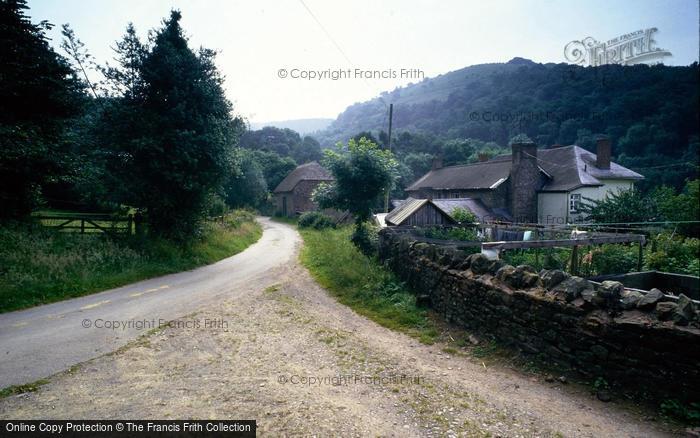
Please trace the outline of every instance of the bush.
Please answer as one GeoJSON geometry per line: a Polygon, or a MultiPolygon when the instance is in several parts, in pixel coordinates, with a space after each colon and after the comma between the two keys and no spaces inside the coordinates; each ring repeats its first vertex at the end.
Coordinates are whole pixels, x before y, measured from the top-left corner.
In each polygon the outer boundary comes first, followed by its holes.
{"type": "Polygon", "coordinates": [[[662,233],[653,238],[651,244],[652,250],[647,255],[645,259],[645,268],[647,269],[693,275],[699,275],[700,267],[699,261],[700,255],[700,239],[694,238],[685,238],[667,233],[662,233]]]}
{"type": "Polygon", "coordinates": [[[335,223],[331,217],[320,212],[316,211],[303,213],[298,220],[298,226],[301,228],[313,228],[319,230],[329,228],[335,228],[335,223]]]}
{"type": "Polygon", "coordinates": [[[621,245],[609,244],[611,245],[604,245],[592,251],[584,257],[581,268],[584,270],[588,269],[592,275],[622,274],[635,271],[637,267],[638,255],[636,247],[621,245]]]}
{"type": "Polygon", "coordinates": [[[671,417],[692,425],[700,425],[700,403],[694,403],[686,404],[674,399],[662,401],[660,407],[662,413],[666,416],[671,417]]]}
{"type": "Polygon", "coordinates": [[[453,219],[462,224],[469,223],[477,223],[477,217],[470,211],[465,208],[457,207],[452,211],[451,215],[453,219]]]}
{"type": "Polygon", "coordinates": [[[475,241],[480,240],[478,237],[476,228],[469,228],[455,227],[451,228],[431,227],[424,230],[424,236],[430,238],[446,240],[469,241],[475,241]]]}
{"type": "Polygon", "coordinates": [[[376,255],[378,251],[378,230],[374,227],[368,225],[364,223],[358,223],[355,228],[351,237],[351,241],[362,253],[368,257],[371,257],[376,255]]]}
{"type": "Polygon", "coordinates": [[[225,225],[231,226],[235,228],[239,228],[243,224],[248,222],[253,223],[255,222],[255,214],[253,211],[245,209],[236,209],[225,215],[225,225]]]}
{"type": "Polygon", "coordinates": [[[503,251],[500,257],[507,263],[514,266],[522,265],[529,265],[536,269],[566,269],[571,254],[571,250],[567,248],[547,248],[539,250],[537,256],[535,249],[519,249],[503,251]]]}
{"type": "Polygon", "coordinates": [[[223,199],[219,196],[215,195],[211,195],[207,201],[207,213],[208,217],[215,217],[224,215],[228,209],[228,207],[223,199]]]}

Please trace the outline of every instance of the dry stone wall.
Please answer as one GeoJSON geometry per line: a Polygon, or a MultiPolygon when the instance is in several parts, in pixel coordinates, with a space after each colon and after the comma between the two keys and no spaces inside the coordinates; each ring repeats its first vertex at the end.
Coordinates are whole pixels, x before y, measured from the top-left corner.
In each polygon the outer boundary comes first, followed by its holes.
{"type": "Polygon", "coordinates": [[[571,369],[591,379],[601,377],[612,383],[647,392],[655,397],[672,398],[688,401],[700,401],[700,314],[693,301],[684,296],[672,297],[655,290],[645,294],[627,290],[618,282],[608,281],[596,284],[558,270],[537,272],[529,266],[510,266],[499,260],[491,261],[480,254],[467,255],[460,250],[413,241],[409,235],[386,229],[379,233],[379,257],[426,302],[449,322],[479,333],[492,336],[500,342],[561,367],[571,369]]]}

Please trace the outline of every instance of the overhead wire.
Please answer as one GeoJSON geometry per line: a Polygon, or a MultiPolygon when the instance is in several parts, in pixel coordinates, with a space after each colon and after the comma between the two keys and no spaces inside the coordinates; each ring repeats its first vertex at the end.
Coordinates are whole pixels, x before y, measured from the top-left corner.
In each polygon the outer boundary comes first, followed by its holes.
{"type": "MultiPolygon", "coordinates": [[[[324,34],[349,65],[356,69],[356,65],[350,58],[320,20],[313,12],[303,0],[298,0],[299,2],[315,22],[320,28],[324,34]]],[[[389,106],[382,96],[378,95],[377,97],[384,106],[385,110],[381,126],[385,126],[389,109],[389,106]]],[[[373,90],[368,81],[363,77],[362,80],[366,87],[371,91],[373,90]]]]}

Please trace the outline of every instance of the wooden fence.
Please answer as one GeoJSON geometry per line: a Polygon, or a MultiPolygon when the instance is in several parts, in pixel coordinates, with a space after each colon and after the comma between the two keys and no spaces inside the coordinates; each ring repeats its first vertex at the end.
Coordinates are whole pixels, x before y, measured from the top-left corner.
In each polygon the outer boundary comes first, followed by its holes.
{"type": "Polygon", "coordinates": [[[575,236],[571,235],[572,228],[566,229],[545,227],[529,224],[525,225],[519,224],[468,224],[454,226],[440,227],[444,229],[469,227],[483,230],[487,228],[497,228],[510,230],[527,231],[534,231],[533,240],[490,241],[483,241],[479,240],[471,241],[449,240],[430,238],[420,235],[418,228],[409,226],[395,227],[388,228],[389,232],[410,234],[412,239],[427,243],[452,247],[457,249],[480,248],[482,252],[493,252],[497,254],[501,251],[519,249],[534,249],[537,260],[539,248],[572,247],[570,266],[570,272],[576,276],[579,271],[579,248],[585,246],[594,246],[606,244],[625,243],[638,245],[637,270],[641,272],[643,257],[643,247],[646,242],[646,237],[642,234],[622,234],[592,231],[575,236]]]}

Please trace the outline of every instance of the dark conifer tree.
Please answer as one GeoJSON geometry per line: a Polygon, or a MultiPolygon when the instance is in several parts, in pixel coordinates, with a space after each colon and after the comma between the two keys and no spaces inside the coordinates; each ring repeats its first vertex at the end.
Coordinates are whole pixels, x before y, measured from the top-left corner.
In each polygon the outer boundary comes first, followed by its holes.
{"type": "Polygon", "coordinates": [[[24,12],[28,9],[25,0],[1,0],[0,5],[0,182],[0,217],[18,217],[28,214],[40,199],[42,185],[61,176],[68,161],[67,150],[62,136],[67,118],[75,114],[79,107],[81,86],[68,63],[51,49],[45,34],[52,26],[46,21],[34,25],[24,12]]]}

